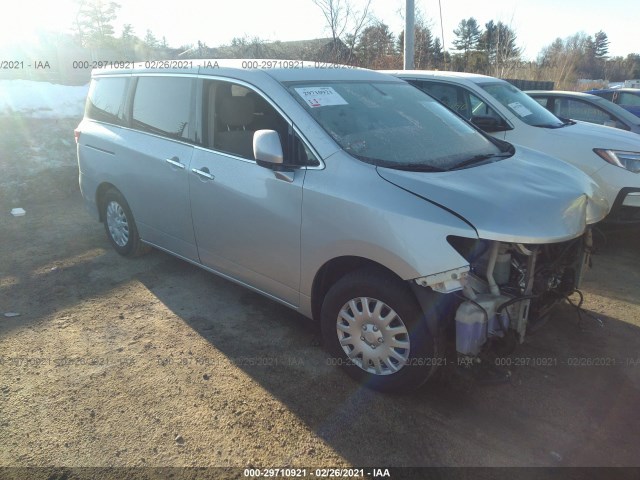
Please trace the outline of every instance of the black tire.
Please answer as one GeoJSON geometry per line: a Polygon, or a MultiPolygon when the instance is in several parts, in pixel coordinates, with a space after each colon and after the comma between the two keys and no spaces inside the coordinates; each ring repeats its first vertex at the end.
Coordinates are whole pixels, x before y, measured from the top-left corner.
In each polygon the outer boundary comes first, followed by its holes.
{"type": "Polygon", "coordinates": [[[142,255],[146,253],[150,250],[149,246],[141,241],[133,215],[127,202],[120,192],[114,189],[110,189],[105,193],[102,203],[102,216],[106,233],[109,240],[115,251],[121,255],[129,257],[134,257],[142,255]]]}
{"type": "Polygon", "coordinates": [[[368,387],[383,391],[410,391],[418,388],[426,382],[444,360],[437,358],[436,336],[430,333],[423,313],[417,300],[407,284],[379,268],[366,268],[346,275],[330,288],[323,302],[321,316],[321,327],[324,344],[331,356],[331,364],[342,365],[348,374],[368,387]],[[350,320],[338,318],[342,311],[349,316],[350,320]],[[368,299],[368,305],[366,313],[361,299],[368,299]],[[375,307],[381,305],[378,315],[375,314],[375,307]],[[398,346],[407,342],[408,348],[398,346]],[[340,344],[341,336],[345,347],[340,344]],[[351,359],[345,349],[350,351],[351,359]]]}

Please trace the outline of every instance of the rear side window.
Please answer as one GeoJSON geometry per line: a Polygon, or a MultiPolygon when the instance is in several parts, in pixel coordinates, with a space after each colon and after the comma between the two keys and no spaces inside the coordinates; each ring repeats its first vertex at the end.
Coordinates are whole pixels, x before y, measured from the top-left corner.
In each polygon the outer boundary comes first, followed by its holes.
{"type": "Polygon", "coordinates": [[[561,118],[566,118],[584,121],[597,124],[604,124],[609,121],[615,120],[607,113],[594,106],[580,100],[576,100],[567,98],[557,98],[555,101],[555,108],[554,113],[561,118]]]}
{"type": "Polygon", "coordinates": [[[105,77],[103,78],[94,78],[91,83],[85,110],[85,116],[91,119],[120,125],[124,123],[125,100],[129,79],[126,77],[105,77]]]}
{"type": "Polygon", "coordinates": [[[167,77],[161,76],[155,77],[151,76],[147,77],[138,77],[133,105],[132,118],[132,126],[137,129],[179,140],[191,141],[194,131],[192,110],[194,105],[195,80],[187,77],[167,77]]]}
{"type": "Polygon", "coordinates": [[[622,105],[635,106],[640,106],[640,96],[632,93],[626,92],[620,92],[619,97],[618,103],[622,105]]]}

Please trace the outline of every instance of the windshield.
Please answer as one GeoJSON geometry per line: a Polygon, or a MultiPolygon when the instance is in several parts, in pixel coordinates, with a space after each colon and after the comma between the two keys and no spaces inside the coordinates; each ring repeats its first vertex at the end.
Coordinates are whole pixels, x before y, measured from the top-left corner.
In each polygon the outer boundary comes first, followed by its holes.
{"type": "Polygon", "coordinates": [[[529,125],[538,127],[557,128],[564,126],[566,124],[550,112],[529,96],[514,86],[506,82],[479,84],[479,86],[492,96],[513,113],[518,118],[529,125]]]}
{"type": "Polygon", "coordinates": [[[318,82],[288,83],[288,88],[293,96],[346,152],[363,161],[385,167],[435,171],[452,169],[461,164],[469,165],[473,159],[479,160],[501,155],[500,149],[467,123],[431,97],[406,83],[388,82],[318,82]]]}

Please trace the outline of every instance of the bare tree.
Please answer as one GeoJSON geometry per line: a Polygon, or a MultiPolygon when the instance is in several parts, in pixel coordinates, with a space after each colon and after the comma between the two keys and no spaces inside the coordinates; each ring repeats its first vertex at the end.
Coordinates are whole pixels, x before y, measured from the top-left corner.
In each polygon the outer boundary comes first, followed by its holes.
{"type": "Polygon", "coordinates": [[[371,0],[366,0],[361,11],[355,8],[350,0],[312,0],[314,4],[320,8],[326,21],[328,27],[331,32],[333,47],[333,61],[350,63],[353,61],[354,53],[358,40],[364,28],[371,22],[370,11],[371,0]],[[340,43],[344,44],[348,49],[346,56],[341,53],[345,50],[340,47],[340,43]]]}
{"type": "Polygon", "coordinates": [[[592,47],[592,41],[590,37],[581,32],[573,35],[563,40],[558,38],[551,44],[543,49],[538,58],[538,63],[540,67],[545,73],[547,78],[549,78],[556,83],[557,88],[570,90],[574,88],[582,66],[589,57],[589,52],[592,47]]]}

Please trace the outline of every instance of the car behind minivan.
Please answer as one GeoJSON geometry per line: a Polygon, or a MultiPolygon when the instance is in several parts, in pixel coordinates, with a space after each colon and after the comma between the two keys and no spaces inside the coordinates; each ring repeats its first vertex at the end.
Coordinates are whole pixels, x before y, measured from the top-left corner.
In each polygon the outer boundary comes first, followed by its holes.
{"type": "Polygon", "coordinates": [[[488,137],[429,96],[396,78],[371,71],[284,61],[272,68],[258,68],[263,61],[209,61],[184,69],[136,67],[93,71],[84,117],[76,132],[81,191],[89,211],[103,223],[112,247],[123,256],[138,256],[153,246],[260,293],[320,322],[324,342],[334,361],[367,385],[381,390],[404,390],[420,387],[445,360],[446,331],[454,331],[455,351],[464,358],[475,358],[497,344],[511,348],[524,340],[528,328],[547,316],[554,305],[577,289],[590,253],[590,225],[602,219],[610,209],[594,181],[575,168],[537,152],[488,137]]]}
{"type": "Polygon", "coordinates": [[[407,81],[440,101],[457,113],[496,138],[538,150],[572,164],[591,176],[603,189],[612,208],[607,221],[622,224],[640,224],[640,137],[632,133],[599,125],[560,119],[547,110],[530,97],[506,81],[484,75],[454,72],[406,71],[389,72],[407,81]]]}
{"type": "Polygon", "coordinates": [[[577,120],[617,128],[635,133],[640,134],[640,118],[605,98],[581,92],[549,90],[549,91],[538,90],[524,92],[531,97],[559,118],[577,120]]]}
{"type": "Polygon", "coordinates": [[[635,115],[636,117],[640,117],[640,89],[636,88],[612,88],[608,89],[595,89],[584,92],[586,93],[596,95],[611,101],[616,104],[635,115]]]}

